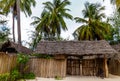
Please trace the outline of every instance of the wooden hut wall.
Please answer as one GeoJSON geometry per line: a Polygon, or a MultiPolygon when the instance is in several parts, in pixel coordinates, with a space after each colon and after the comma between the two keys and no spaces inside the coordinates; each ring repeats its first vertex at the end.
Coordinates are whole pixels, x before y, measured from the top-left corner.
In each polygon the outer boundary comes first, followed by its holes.
{"type": "Polygon", "coordinates": [[[82,69],[82,74],[88,76],[95,76],[97,72],[97,68],[96,61],[95,59],[86,59],[88,60],[83,60],[82,67],[83,71],[82,69]]]}
{"type": "Polygon", "coordinates": [[[70,75],[77,75],[90,76],[96,76],[97,74],[99,69],[102,68],[100,69],[104,70],[103,63],[103,59],[82,59],[84,60],[76,59],[68,59],[67,62],[67,74],[70,75]]]}
{"type": "Polygon", "coordinates": [[[29,62],[28,63],[29,68],[29,72],[33,72],[37,77],[46,77],[46,78],[58,76],[61,77],[65,77],[66,75],[66,60],[65,59],[59,60],[61,59],[57,60],[59,59],[51,59],[53,58],[49,59],[37,58],[31,58],[29,62]]]}
{"type": "Polygon", "coordinates": [[[120,60],[113,60],[115,59],[109,61],[109,65],[108,68],[109,66],[109,71],[111,74],[118,75],[120,76],[120,60]]]}
{"type": "Polygon", "coordinates": [[[10,71],[13,67],[14,69],[14,67],[16,64],[16,55],[10,54],[5,54],[4,52],[0,52],[0,74],[11,72],[10,71]]]}

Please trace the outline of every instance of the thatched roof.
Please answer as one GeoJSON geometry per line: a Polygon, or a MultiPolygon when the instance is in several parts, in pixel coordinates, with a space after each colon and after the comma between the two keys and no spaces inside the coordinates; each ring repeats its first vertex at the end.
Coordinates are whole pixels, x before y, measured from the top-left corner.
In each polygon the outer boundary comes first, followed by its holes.
{"type": "Polygon", "coordinates": [[[120,42],[119,44],[111,45],[117,52],[119,52],[115,57],[115,59],[120,59],[120,42]]]}
{"type": "Polygon", "coordinates": [[[116,51],[120,52],[120,42],[119,44],[111,45],[116,51]]]}
{"type": "Polygon", "coordinates": [[[18,53],[16,52],[27,54],[31,54],[33,51],[29,49],[28,48],[15,43],[10,41],[6,42],[5,43],[1,45],[0,51],[4,52],[8,51],[6,52],[15,52],[18,53]]]}
{"type": "Polygon", "coordinates": [[[59,54],[74,55],[90,55],[90,54],[92,55],[101,54],[99,55],[104,54],[115,54],[118,52],[114,50],[109,44],[109,43],[104,40],[100,40],[102,41],[41,41],[38,45],[35,51],[35,53],[44,54],[59,54]]]}

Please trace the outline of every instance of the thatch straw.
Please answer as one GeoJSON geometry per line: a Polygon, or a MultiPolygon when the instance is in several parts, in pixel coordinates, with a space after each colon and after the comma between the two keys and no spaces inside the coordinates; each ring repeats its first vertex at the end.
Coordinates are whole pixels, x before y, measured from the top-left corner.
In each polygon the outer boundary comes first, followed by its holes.
{"type": "Polygon", "coordinates": [[[52,55],[56,54],[60,54],[73,55],[89,55],[94,54],[92,55],[101,54],[99,55],[104,54],[114,54],[119,53],[111,47],[108,42],[104,40],[99,40],[101,41],[41,41],[38,45],[35,51],[35,53],[46,54],[54,54],[52,55]]]}

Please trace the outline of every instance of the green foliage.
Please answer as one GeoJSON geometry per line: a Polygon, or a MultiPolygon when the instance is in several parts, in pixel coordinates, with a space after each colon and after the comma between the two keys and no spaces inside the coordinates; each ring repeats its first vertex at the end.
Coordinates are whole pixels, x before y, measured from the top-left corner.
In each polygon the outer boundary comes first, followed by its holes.
{"type": "Polygon", "coordinates": [[[10,33],[9,29],[5,27],[0,27],[2,30],[0,30],[0,42],[3,42],[8,40],[9,39],[8,36],[10,33]]]}
{"type": "Polygon", "coordinates": [[[61,80],[64,79],[59,76],[55,76],[55,79],[57,80],[61,80]]]}
{"type": "Polygon", "coordinates": [[[17,62],[22,64],[26,64],[29,60],[29,59],[28,55],[27,55],[20,53],[21,54],[17,54],[17,62]]]}
{"type": "Polygon", "coordinates": [[[112,25],[112,29],[110,37],[111,36],[109,39],[110,43],[114,43],[112,44],[119,42],[120,42],[120,13],[119,13],[116,11],[115,11],[112,16],[108,18],[108,20],[112,25]]]}
{"type": "Polygon", "coordinates": [[[34,73],[27,73],[28,74],[24,73],[25,70],[28,68],[28,66],[25,66],[25,67],[20,68],[21,67],[21,64],[26,64],[28,61],[29,60],[29,57],[27,55],[23,54],[20,53],[20,54],[18,54],[18,56],[17,56],[17,61],[18,63],[17,66],[16,66],[10,71],[10,73],[0,74],[0,81],[26,81],[24,79],[35,79],[35,76],[34,73]],[[22,69],[22,72],[21,72],[22,69]],[[23,73],[22,73],[23,72],[23,73]]]}
{"type": "MultiPolygon", "coordinates": [[[[8,15],[9,12],[12,12],[15,17],[17,15],[17,11],[16,7],[17,5],[16,4],[17,0],[0,0],[1,9],[4,13],[8,15]],[[7,1],[7,5],[6,3],[7,1]],[[11,9],[12,9],[12,10],[11,11],[11,9]]],[[[32,5],[34,8],[36,4],[36,1],[34,0],[20,0],[20,9],[23,13],[24,12],[25,15],[28,16],[26,15],[31,16],[32,14],[32,10],[31,9],[32,5]]]]}
{"type": "Polygon", "coordinates": [[[102,18],[105,18],[105,14],[103,13],[102,13],[105,8],[103,8],[105,7],[100,5],[102,4],[96,3],[92,3],[86,2],[85,5],[85,9],[83,10],[82,11],[84,18],[82,18],[76,17],[75,19],[77,23],[83,23],[83,25],[82,25],[77,28],[73,34],[73,37],[74,35],[75,39],[80,40],[100,40],[105,39],[106,36],[104,35],[108,35],[110,32],[111,25],[109,23],[105,22],[102,21],[102,18]]]}
{"type": "Polygon", "coordinates": [[[27,55],[20,53],[18,54],[17,55],[17,63],[18,63],[16,67],[15,68],[11,70],[10,74],[9,79],[8,81],[24,81],[24,79],[34,79],[35,77],[36,76],[32,73],[27,73],[26,75],[25,71],[28,67],[27,65],[26,67],[26,63],[30,60],[29,59],[28,55],[27,55]],[[20,65],[24,65],[25,66],[22,66],[20,65]]]}
{"type": "Polygon", "coordinates": [[[7,73],[4,73],[6,74],[0,74],[0,81],[9,81],[8,78],[9,80],[9,75],[11,74],[7,73]]]}
{"type": "Polygon", "coordinates": [[[30,47],[33,51],[37,46],[37,45],[42,38],[42,36],[41,35],[37,35],[36,32],[31,32],[33,33],[31,37],[29,38],[32,38],[32,42],[30,43],[30,47]]]}
{"type": "Polygon", "coordinates": [[[15,81],[21,78],[21,75],[18,69],[16,68],[14,68],[10,73],[10,81],[15,81]]]}
{"type": "Polygon", "coordinates": [[[35,79],[35,74],[33,73],[26,73],[28,74],[23,74],[23,78],[26,79],[35,79]]]}
{"type": "Polygon", "coordinates": [[[32,56],[35,56],[39,58],[50,59],[54,57],[52,55],[44,54],[32,54],[32,56]]]}
{"type": "MultiPolygon", "coordinates": [[[[38,17],[34,17],[33,16],[34,20],[31,24],[35,26],[36,27],[35,31],[36,29],[37,36],[42,36],[42,39],[47,40],[56,40],[56,38],[58,39],[60,38],[61,30],[62,30],[66,31],[67,29],[66,22],[65,24],[64,18],[69,19],[73,20],[72,19],[72,15],[71,15],[66,11],[70,11],[71,10],[66,7],[66,6],[70,5],[70,4],[69,0],[53,0],[53,2],[48,1],[44,3],[43,2],[44,8],[44,9],[42,13],[40,18],[38,17]]],[[[37,37],[36,39],[38,39],[37,37]]]]}

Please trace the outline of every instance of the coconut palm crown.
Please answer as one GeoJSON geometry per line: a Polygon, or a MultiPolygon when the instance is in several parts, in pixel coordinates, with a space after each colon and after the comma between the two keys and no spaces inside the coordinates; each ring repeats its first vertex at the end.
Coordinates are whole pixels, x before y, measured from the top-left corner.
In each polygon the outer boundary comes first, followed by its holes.
{"type": "Polygon", "coordinates": [[[0,6],[1,4],[0,8],[1,8],[3,13],[6,15],[7,15],[11,12],[12,12],[13,18],[13,30],[12,28],[13,36],[13,40],[15,43],[15,37],[14,24],[15,18],[16,18],[18,22],[17,21],[18,31],[18,43],[22,44],[21,43],[21,35],[20,20],[20,11],[25,12],[23,13],[27,16],[30,16],[32,13],[31,6],[35,6],[36,5],[36,1],[34,0],[0,0],[0,6]]]}
{"type": "Polygon", "coordinates": [[[66,31],[67,29],[67,28],[64,18],[71,19],[72,19],[72,15],[71,15],[67,12],[71,10],[66,7],[71,4],[70,3],[68,0],[53,0],[53,2],[48,1],[48,2],[43,3],[44,7],[44,9],[42,13],[40,18],[36,17],[34,18],[37,19],[36,21],[32,22],[32,25],[35,25],[36,27],[37,34],[38,32],[42,37],[43,38],[47,40],[53,40],[54,38],[58,38],[60,37],[61,31],[62,30],[66,31]]]}
{"type": "Polygon", "coordinates": [[[83,16],[84,18],[75,17],[76,22],[79,23],[83,23],[83,25],[79,26],[74,32],[73,34],[76,39],[81,40],[98,40],[105,39],[105,35],[109,33],[111,25],[106,22],[102,22],[102,18],[105,18],[105,14],[101,12],[106,9],[105,8],[105,7],[100,5],[99,3],[95,3],[95,4],[87,2],[85,4],[85,8],[86,9],[82,10],[83,16]]]}

